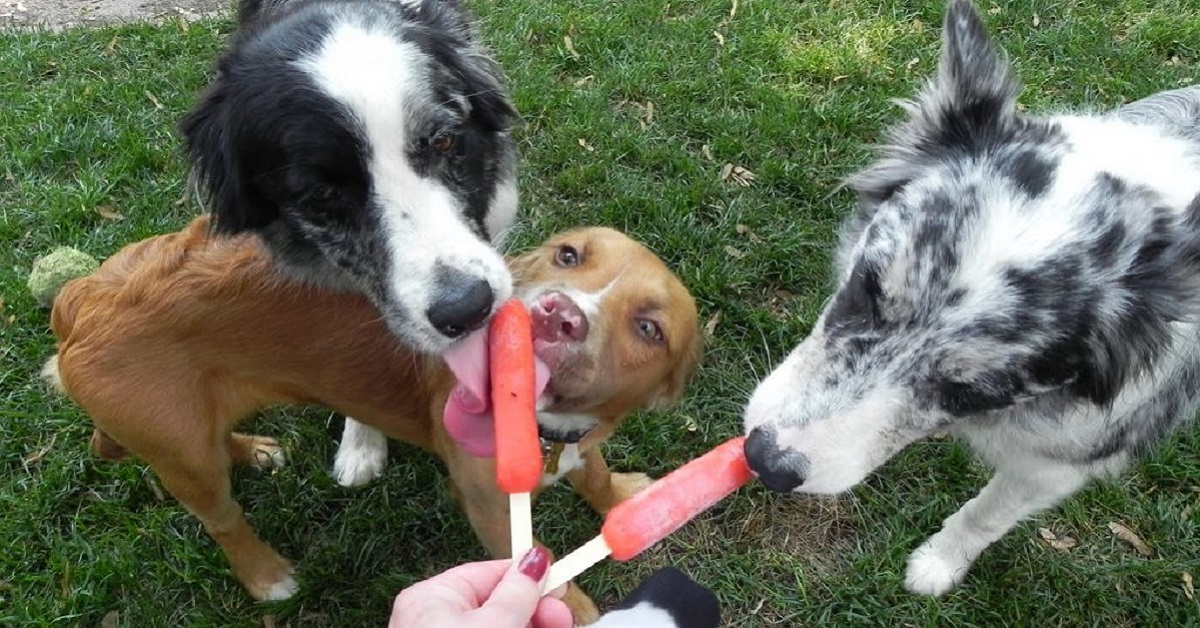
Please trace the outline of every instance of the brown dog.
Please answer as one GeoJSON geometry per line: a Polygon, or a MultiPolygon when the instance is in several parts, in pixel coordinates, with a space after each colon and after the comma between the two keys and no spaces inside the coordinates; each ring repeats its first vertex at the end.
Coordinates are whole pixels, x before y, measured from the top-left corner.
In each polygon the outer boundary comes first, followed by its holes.
{"type": "MultiPolygon", "coordinates": [[[[376,311],[363,297],[301,284],[280,275],[254,237],[211,238],[208,217],[199,218],[183,231],[130,244],[107,260],[95,274],[69,282],[54,302],[51,324],[60,344],[46,371],[92,417],[95,427],[90,446],[97,455],[114,460],[131,453],[151,464],[167,490],[199,518],[226,555],[237,578],[256,599],[284,599],[296,591],[291,564],[255,535],[231,494],[230,465],[269,467],[283,462],[276,440],[232,431],[240,421],[267,406],[285,403],[325,405],[397,439],[433,452],[446,462],[455,493],[486,549],[496,558],[509,555],[508,501],[495,484],[493,459],[470,456],[448,434],[440,418],[455,380],[440,358],[415,354],[393,340],[376,311]]],[[[599,514],[648,484],[646,475],[610,473],[598,447],[631,411],[673,401],[680,395],[699,355],[696,305],[685,287],[650,250],[611,229],[589,228],[564,233],[510,263],[520,295],[534,316],[536,354],[551,368],[550,384],[540,400],[539,423],[544,435],[573,441],[549,465],[559,468],[543,477],[543,487],[564,475],[599,514]]],[[[596,618],[595,605],[574,587],[567,598],[581,624],[596,618]]]]}

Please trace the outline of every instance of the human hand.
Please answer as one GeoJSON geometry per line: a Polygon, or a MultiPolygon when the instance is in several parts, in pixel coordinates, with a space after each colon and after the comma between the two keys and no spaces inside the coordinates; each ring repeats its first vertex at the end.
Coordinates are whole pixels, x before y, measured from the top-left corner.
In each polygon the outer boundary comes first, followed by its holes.
{"type": "Polygon", "coordinates": [[[536,546],[518,561],[500,560],[464,564],[417,583],[401,591],[395,600],[388,628],[423,628],[437,626],[449,626],[455,628],[571,628],[574,624],[572,614],[565,604],[554,595],[542,597],[541,590],[550,560],[547,550],[536,546]]]}

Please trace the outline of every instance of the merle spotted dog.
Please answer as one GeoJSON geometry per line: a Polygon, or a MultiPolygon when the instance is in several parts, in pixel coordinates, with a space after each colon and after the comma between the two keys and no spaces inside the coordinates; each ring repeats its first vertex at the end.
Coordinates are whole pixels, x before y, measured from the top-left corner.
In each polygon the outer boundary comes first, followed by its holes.
{"type": "Polygon", "coordinates": [[[966,0],[955,0],[947,9],[938,74],[906,109],[907,119],[892,132],[878,159],[848,180],[860,199],[837,256],[838,288],[809,336],[758,386],[745,412],[748,462],[767,486],[780,492],[835,493],[847,490],[912,442],[944,429],[963,439],[996,469],[991,482],[909,557],[906,585],[913,592],[938,595],[956,586],[981,552],[1024,518],[1058,503],[1097,476],[1114,473],[1194,415],[1200,384],[1200,86],[1161,93],[1101,115],[1029,116],[1016,110],[1018,84],[1003,53],[991,44],[977,10],[966,0]]]}

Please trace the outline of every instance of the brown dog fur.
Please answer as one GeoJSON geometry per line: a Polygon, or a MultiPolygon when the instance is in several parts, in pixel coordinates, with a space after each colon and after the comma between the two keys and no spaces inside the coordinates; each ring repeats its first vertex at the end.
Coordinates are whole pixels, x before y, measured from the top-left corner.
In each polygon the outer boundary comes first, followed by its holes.
{"type": "MultiPolygon", "coordinates": [[[[279,274],[258,241],[252,237],[212,238],[208,217],[200,217],[182,231],[132,243],[107,260],[95,274],[69,282],[55,300],[51,324],[60,344],[47,370],[95,422],[90,448],[101,457],[117,460],[129,452],[151,464],[166,489],[197,516],[226,555],[236,576],[256,599],[284,598],[295,591],[291,564],[255,535],[231,493],[230,465],[239,464],[262,468],[282,463],[281,451],[274,439],[233,432],[238,423],[268,405],[320,404],[437,455],[446,463],[455,494],[486,549],[495,557],[508,556],[508,501],[495,485],[493,460],[466,455],[444,432],[440,413],[454,380],[439,358],[417,355],[396,343],[365,298],[300,284],[279,274]]],[[[610,473],[598,447],[630,411],[676,400],[696,365],[700,343],[694,301],[680,282],[653,253],[614,230],[593,228],[567,232],[511,262],[519,296],[535,294],[543,287],[565,286],[589,294],[604,292],[603,303],[581,350],[552,373],[552,387],[571,393],[558,411],[595,415],[600,423],[578,443],[582,466],[566,474],[573,487],[601,514],[648,483],[645,475],[610,473]],[[652,317],[665,333],[661,344],[639,337],[632,317],[652,317]],[[558,263],[557,252],[566,244],[580,252],[580,264],[569,268],[558,263]]],[[[595,620],[596,608],[573,586],[566,597],[580,624],[595,620]]]]}

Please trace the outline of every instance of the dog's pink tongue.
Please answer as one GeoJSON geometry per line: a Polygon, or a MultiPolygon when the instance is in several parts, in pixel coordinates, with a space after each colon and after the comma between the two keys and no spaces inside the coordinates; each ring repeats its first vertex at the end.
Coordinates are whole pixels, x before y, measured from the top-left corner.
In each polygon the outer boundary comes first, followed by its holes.
{"type": "MultiPolygon", "coordinates": [[[[447,432],[466,452],[478,457],[490,457],[495,455],[496,439],[490,401],[490,386],[487,327],[486,326],[456,344],[443,354],[443,358],[455,377],[457,382],[448,398],[444,409],[443,418],[447,432]]],[[[540,396],[549,383],[549,368],[535,356],[536,386],[535,397],[540,396]]]]}

